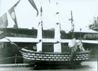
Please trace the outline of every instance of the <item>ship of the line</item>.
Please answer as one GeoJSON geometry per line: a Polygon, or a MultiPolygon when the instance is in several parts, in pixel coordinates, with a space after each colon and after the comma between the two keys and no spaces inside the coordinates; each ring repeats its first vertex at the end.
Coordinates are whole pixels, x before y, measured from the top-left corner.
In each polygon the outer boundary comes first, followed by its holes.
{"type": "MultiPolygon", "coordinates": [[[[72,10],[71,13],[71,19],[70,19],[72,26],[72,31],[68,33],[67,33],[63,30],[61,30],[61,26],[60,22],[57,22],[55,28],[53,29],[49,29],[47,30],[43,29],[43,24],[44,26],[43,20],[41,19],[36,30],[35,28],[30,29],[26,29],[18,28],[17,24],[16,23],[16,28],[0,28],[1,33],[1,37],[0,42],[3,42],[2,46],[8,47],[11,43],[11,46],[9,47],[13,47],[14,44],[15,49],[19,49],[20,54],[21,53],[24,60],[24,62],[28,62],[28,63],[36,65],[45,64],[70,64],[71,50],[68,45],[69,42],[72,41],[73,37],[74,38],[78,39],[76,41],[82,40],[81,41],[83,45],[85,43],[90,44],[96,44],[94,45],[98,44],[98,41],[95,39],[98,38],[96,35],[98,35],[98,32],[83,32],[80,30],[79,32],[75,32],[74,30],[74,26],[73,21],[72,10]],[[92,36],[90,39],[89,34],[91,35],[95,35],[95,37],[92,36]],[[4,45],[7,44],[9,45],[4,45]]],[[[73,59],[72,65],[73,64],[79,64],[83,61],[89,60],[89,55],[90,51],[89,50],[84,47],[86,46],[82,47],[86,50],[82,51],[77,51],[74,58],[73,59]]],[[[41,18],[42,16],[42,7],[41,9],[41,18]]],[[[60,12],[55,13],[58,15],[59,13],[60,12]]]]}

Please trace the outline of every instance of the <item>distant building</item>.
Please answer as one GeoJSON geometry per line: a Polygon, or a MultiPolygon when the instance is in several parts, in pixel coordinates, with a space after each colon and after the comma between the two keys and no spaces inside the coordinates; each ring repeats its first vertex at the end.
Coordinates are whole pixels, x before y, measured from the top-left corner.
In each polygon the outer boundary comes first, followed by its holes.
{"type": "Polygon", "coordinates": [[[89,25],[89,28],[94,30],[98,31],[98,16],[97,19],[96,17],[93,23],[94,24],[89,25]]]}

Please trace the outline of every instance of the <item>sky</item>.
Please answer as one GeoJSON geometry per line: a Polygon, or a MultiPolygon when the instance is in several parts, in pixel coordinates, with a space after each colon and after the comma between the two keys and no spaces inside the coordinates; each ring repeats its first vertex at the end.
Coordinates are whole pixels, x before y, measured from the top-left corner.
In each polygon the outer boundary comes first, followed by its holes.
{"type": "MultiPolygon", "coordinates": [[[[71,22],[69,20],[71,16],[70,11],[71,13],[71,9],[73,13],[73,17],[74,21],[73,22],[75,26],[75,31],[79,31],[81,27],[83,31],[89,30],[88,27],[89,25],[93,23],[94,17],[97,17],[98,15],[98,3],[97,5],[98,1],[96,0],[34,0],[36,5],[39,11],[41,6],[42,6],[43,12],[42,18],[40,15],[36,16],[36,10],[32,7],[28,1],[29,0],[21,0],[17,7],[15,7],[15,9],[17,20],[19,27],[20,28],[30,28],[34,27],[37,28],[38,26],[39,21],[42,20],[43,20],[43,25],[44,29],[48,29],[55,28],[56,22],[59,22],[61,25],[61,29],[65,30],[66,32],[70,31],[72,26],[71,27],[71,22]],[[56,12],[59,12],[58,16],[57,14],[56,16],[56,12]]],[[[1,15],[5,12],[7,12],[9,8],[13,6],[18,0],[0,0],[1,1],[1,5],[0,5],[1,10],[0,15],[1,15]]],[[[9,14],[8,15],[9,24],[8,27],[13,27],[14,23],[11,18],[9,14]]]]}

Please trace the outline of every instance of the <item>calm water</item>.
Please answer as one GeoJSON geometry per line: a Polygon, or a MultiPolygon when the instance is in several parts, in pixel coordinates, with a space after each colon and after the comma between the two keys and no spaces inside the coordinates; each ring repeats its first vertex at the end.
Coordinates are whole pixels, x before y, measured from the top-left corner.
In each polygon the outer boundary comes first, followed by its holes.
{"type": "Polygon", "coordinates": [[[24,66],[19,67],[15,66],[17,67],[0,67],[0,71],[93,71],[97,71],[97,61],[94,61],[90,62],[84,62],[80,65],[82,66],[79,66],[73,69],[72,68],[68,68],[65,66],[54,67],[48,66],[49,67],[44,66],[40,66],[38,69],[34,70],[33,69],[33,67],[22,67],[24,66]]]}

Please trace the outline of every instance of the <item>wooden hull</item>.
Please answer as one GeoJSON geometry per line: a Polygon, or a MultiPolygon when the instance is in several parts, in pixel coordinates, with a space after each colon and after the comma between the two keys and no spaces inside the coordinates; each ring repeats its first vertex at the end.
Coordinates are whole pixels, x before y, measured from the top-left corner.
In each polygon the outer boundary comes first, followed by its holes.
{"type": "MultiPolygon", "coordinates": [[[[47,52],[49,53],[45,52],[34,52],[30,50],[31,51],[27,50],[22,50],[19,52],[21,52],[25,62],[27,62],[31,64],[69,64],[70,62],[70,56],[71,56],[70,52],[60,53],[51,53],[47,52]]],[[[77,52],[74,58],[72,63],[77,64],[83,62],[81,61],[85,61],[89,59],[89,51],[86,51],[82,52],[77,52]]]]}

